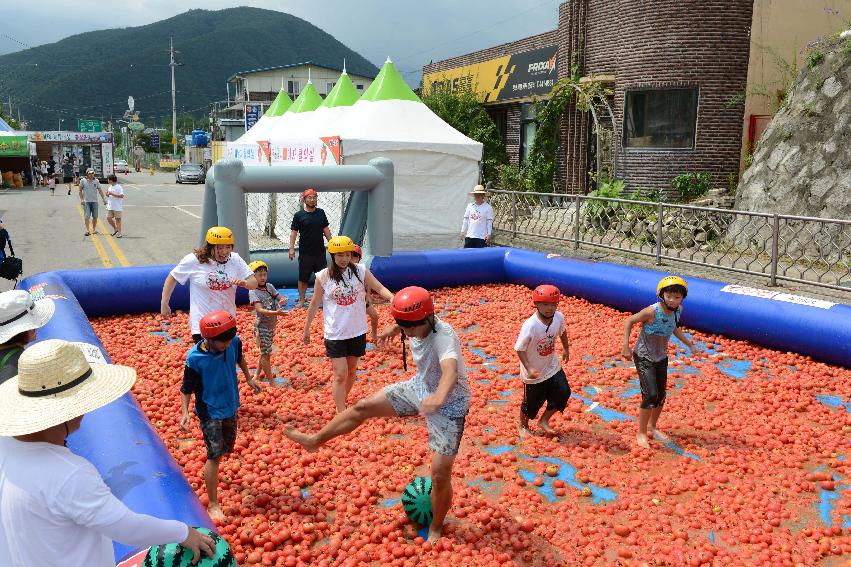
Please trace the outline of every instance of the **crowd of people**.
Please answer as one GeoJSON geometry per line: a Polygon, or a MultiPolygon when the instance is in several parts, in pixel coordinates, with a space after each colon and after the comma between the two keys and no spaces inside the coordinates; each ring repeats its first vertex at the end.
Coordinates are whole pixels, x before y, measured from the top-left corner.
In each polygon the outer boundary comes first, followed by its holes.
{"type": "MultiPolygon", "coordinates": [[[[128,393],[135,380],[135,369],[121,366],[88,363],[76,345],[52,338],[32,345],[38,329],[48,324],[55,307],[51,299],[33,300],[27,291],[10,291],[0,297],[0,565],[113,565],[111,540],[139,547],[178,541],[198,556],[212,553],[212,539],[182,523],[136,514],[115,498],[91,464],[65,447],[67,436],[79,428],[84,415],[128,393]]],[[[298,237],[306,252],[304,261],[299,257],[299,303],[304,305],[309,278],[315,273],[314,289],[305,321],[303,340],[308,345],[315,312],[322,306],[325,350],[332,368],[331,395],[338,413],[318,431],[310,434],[287,425],[284,434],[309,452],[375,418],[423,416],[428,436],[433,517],[428,533],[429,542],[440,539],[452,499],[452,471],[462,440],[472,398],[461,343],[453,326],[438,317],[431,294],[423,287],[411,286],[392,293],[359,260],[363,251],[346,235],[331,236],[324,213],[316,207],[316,192],[303,193],[304,213],[293,220],[291,243],[298,237]],[[349,394],[371,330],[371,340],[383,348],[400,337],[405,370],[409,344],[416,373],[351,404],[349,394]],[[378,333],[377,313],[369,301],[373,294],[387,301],[394,323],[378,333]],[[330,263],[324,261],[326,249],[314,245],[326,239],[330,263]]],[[[202,246],[182,258],[163,283],[160,315],[171,318],[170,300],[177,284],[188,284],[190,295],[189,319],[193,345],[188,349],[180,391],[181,428],[189,428],[196,416],[207,453],[204,475],[210,517],[223,518],[217,491],[220,460],[233,450],[238,431],[238,368],[252,391],[260,392],[262,376],[272,383],[271,355],[278,318],[285,315],[283,297],[269,282],[269,265],[259,260],[248,264],[234,250],[234,235],[226,226],[209,228],[202,246]],[[252,375],[236,322],[236,289],[246,288],[255,313],[253,335],[261,359],[252,375]]],[[[540,435],[557,435],[549,419],[566,408],[571,391],[561,362],[570,359],[569,342],[564,315],[558,310],[562,292],[554,285],[543,284],[531,291],[532,314],[521,324],[515,344],[524,393],[517,417],[521,437],[535,434],[529,422],[536,419],[540,435]]],[[[627,319],[624,325],[623,356],[634,361],[642,390],[636,444],[647,449],[651,438],[664,438],[657,425],[665,400],[668,342],[674,334],[694,352],[694,346],[678,327],[689,285],[682,278],[672,275],[659,281],[656,302],[627,319]],[[641,324],[637,342],[629,348],[633,325],[641,324]]],[[[488,242],[493,215],[480,185],[472,193],[476,201],[465,217],[464,237],[472,248],[488,242]]]]}

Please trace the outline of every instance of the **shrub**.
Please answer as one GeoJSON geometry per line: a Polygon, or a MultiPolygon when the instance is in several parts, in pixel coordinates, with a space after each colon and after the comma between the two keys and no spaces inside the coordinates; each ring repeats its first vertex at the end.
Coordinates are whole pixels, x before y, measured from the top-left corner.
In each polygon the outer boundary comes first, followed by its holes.
{"type": "MultiPolygon", "coordinates": [[[[620,207],[619,203],[591,199],[587,201],[587,211],[590,224],[596,229],[600,231],[607,230],[620,207]]],[[[597,189],[588,194],[588,197],[621,198],[626,183],[622,180],[605,180],[601,179],[598,183],[597,189]]]]}
{"type": "Polygon", "coordinates": [[[711,183],[711,178],[709,174],[704,172],[698,173],[693,172],[676,176],[672,181],[672,187],[677,193],[681,202],[688,202],[701,197],[709,191],[711,183]]]}
{"type": "Polygon", "coordinates": [[[818,49],[812,50],[807,57],[807,67],[811,70],[818,66],[824,59],[824,55],[822,51],[818,49]]]}

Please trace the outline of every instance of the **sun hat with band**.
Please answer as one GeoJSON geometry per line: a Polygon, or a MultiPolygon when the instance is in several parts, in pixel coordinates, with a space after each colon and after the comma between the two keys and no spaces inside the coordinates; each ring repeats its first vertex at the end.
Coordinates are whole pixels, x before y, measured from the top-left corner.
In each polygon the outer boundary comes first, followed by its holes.
{"type": "Polygon", "coordinates": [[[484,195],[488,194],[484,186],[479,184],[475,186],[473,190],[469,192],[469,194],[473,195],[480,194],[484,195]]]}
{"type": "Polygon", "coordinates": [[[81,350],[71,342],[55,339],[50,339],[35,344],[22,353],[18,363],[18,375],[0,385],[0,436],[16,436],[39,432],[61,424],[99,408],[115,400],[130,390],[136,379],[136,371],[131,367],[103,364],[89,364],[81,350]]]}
{"type": "Polygon", "coordinates": [[[52,299],[47,298],[34,301],[29,293],[23,290],[11,290],[0,294],[0,344],[5,343],[11,339],[17,334],[44,326],[52,316],[55,310],[55,305],[52,299]]]}

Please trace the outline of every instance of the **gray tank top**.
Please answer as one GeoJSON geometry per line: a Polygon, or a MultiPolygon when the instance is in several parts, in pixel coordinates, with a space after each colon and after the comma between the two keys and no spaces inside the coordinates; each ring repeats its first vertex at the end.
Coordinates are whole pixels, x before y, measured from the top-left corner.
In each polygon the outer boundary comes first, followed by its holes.
{"type": "Polygon", "coordinates": [[[652,322],[643,324],[634,348],[635,354],[639,357],[657,362],[667,358],[668,345],[671,335],[678,325],[678,319],[679,309],[670,315],[666,314],[658,303],[655,306],[656,318],[652,322]]]}

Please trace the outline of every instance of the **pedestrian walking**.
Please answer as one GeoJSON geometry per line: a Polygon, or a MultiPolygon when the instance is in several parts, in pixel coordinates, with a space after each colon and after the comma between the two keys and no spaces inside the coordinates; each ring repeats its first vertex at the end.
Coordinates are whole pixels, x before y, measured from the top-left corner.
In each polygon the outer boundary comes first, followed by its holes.
{"type": "Polygon", "coordinates": [[[467,205],[465,212],[460,236],[464,241],[464,248],[484,248],[490,243],[494,214],[491,205],[485,202],[486,190],[482,185],[477,185],[470,193],[474,198],[474,202],[467,205]]]}
{"type": "Polygon", "coordinates": [[[318,195],[314,189],[308,188],[302,193],[303,209],[295,213],[291,226],[289,257],[291,261],[295,258],[295,242],[298,237],[299,249],[299,266],[298,285],[299,299],[293,307],[299,308],[304,306],[307,288],[312,275],[326,268],[327,264],[323,237],[330,242],[332,236],[326,214],[322,209],[317,207],[318,195]]]}
{"type": "Polygon", "coordinates": [[[100,186],[99,182],[95,177],[93,168],[88,168],[86,172],[86,177],[80,180],[79,187],[79,191],[80,202],[83,209],[84,221],[86,229],[85,236],[92,234],[97,234],[98,206],[98,194],[103,204],[107,204],[106,197],[100,186]]]}
{"type": "Polygon", "coordinates": [[[110,174],[107,178],[109,185],[107,189],[107,221],[113,229],[112,237],[123,238],[122,225],[123,203],[124,203],[125,195],[122,185],[118,184],[116,175],[110,174]]]}

